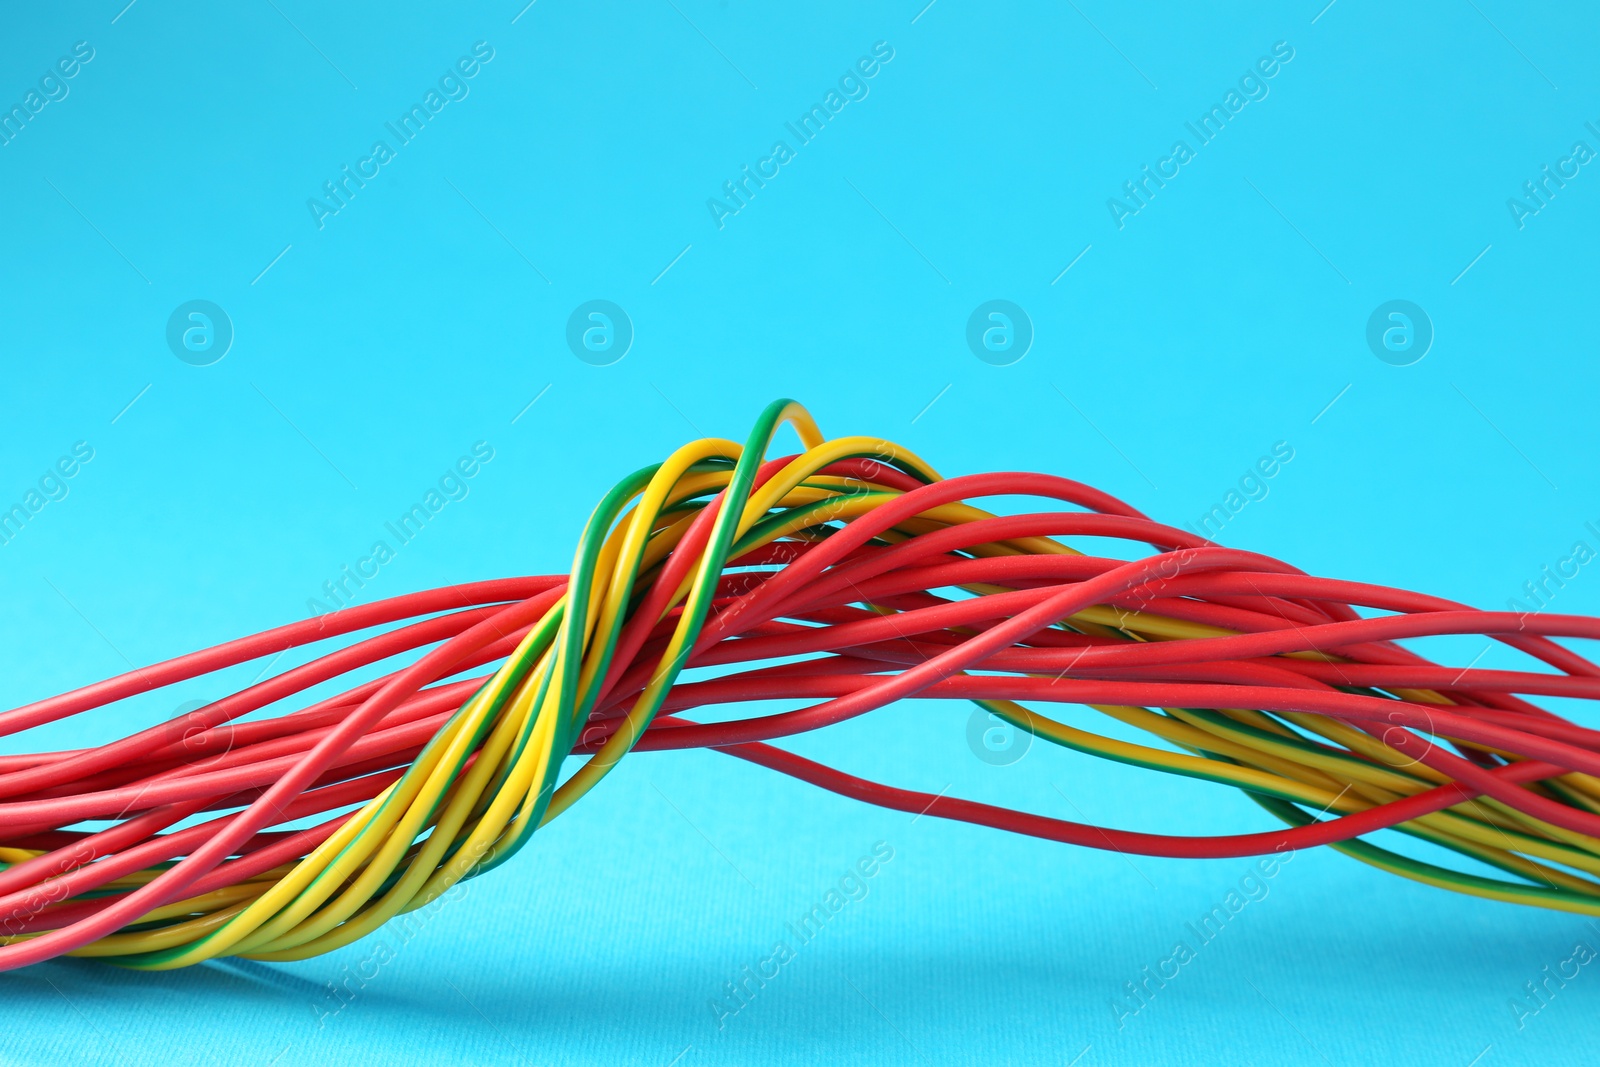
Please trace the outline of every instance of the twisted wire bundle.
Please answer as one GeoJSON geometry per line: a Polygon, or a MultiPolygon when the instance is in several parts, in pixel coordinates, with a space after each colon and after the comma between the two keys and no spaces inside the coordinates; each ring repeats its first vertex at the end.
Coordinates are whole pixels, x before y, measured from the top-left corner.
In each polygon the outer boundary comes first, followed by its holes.
{"type": "Polygon", "coordinates": [[[826,440],[800,405],[779,400],[762,415],[746,444],[702,439],[622,480],[598,505],[581,537],[570,575],[481,581],[361,605],[217,646],[0,714],[0,733],[15,733],[234,665],[349,634],[360,638],[191,713],[93,749],[0,756],[0,969],[72,953],[157,970],[229,955],[292,961],[343,946],[511,857],[539,827],[568,809],[631,751],[709,747],[870,803],[1091,847],[1165,856],[1240,856],[1327,844],[1386,871],[1469,894],[1600,915],[1600,734],[1536,707],[1524,695],[1600,699],[1600,669],[1550,638],[1600,638],[1600,619],[1481,611],[1418,593],[1309,575],[1269,557],[1215,546],[1077,482],[1042,474],[1000,473],[942,479],[907,450],[865,436],[826,440]],[[1099,827],[866,781],[767,744],[914,696],[974,702],[1022,730],[1082,753],[1240,788],[1287,826],[1248,833],[1190,838],[1099,827]],[[1440,666],[1396,642],[1444,634],[1485,634],[1550,669],[1515,671],[1440,666]],[[1465,856],[1473,870],[1444,868],[1359,839],[1389,827],[1465,856]],[[381,664],[383,674],[286,714],[247,719],[314,686],[381,664]],[[1120,539],[1142,555],[1132,560],[1079,554],[1056,538],[1120,539]],[[997,495],[1041,498],[1046,509],[1000,518],[966,502],[997,495]],[[1095,733],[1085,707],[1151,736],[1141,745],[1095,733]],[[803,454],[763,458],[784,422],[799,432],[803,454]],[[683,714],[710,705],[733,706],[742,717],[699,724],[683,714]],[[747,702],[809,700],[801,710],[756,713],[747,702]]]}

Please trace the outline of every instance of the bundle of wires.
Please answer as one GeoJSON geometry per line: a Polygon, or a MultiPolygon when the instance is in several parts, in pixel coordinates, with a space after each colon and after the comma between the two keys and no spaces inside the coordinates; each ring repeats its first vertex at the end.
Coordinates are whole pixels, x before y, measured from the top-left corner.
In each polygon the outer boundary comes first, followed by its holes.
{"type": "Polygon", "coordinates": [[[539,827],[566,811],[631,751],[707,747],[869,803],[1083,846],[1174,857],[1231,857],[1326,845],[1396,874],[1468,894],[1600,915],[1600,735],[1524,700],[1528,695],[1600,699],[1600,669],[1551,638],[1600,638],[1600,619],[1481,611],[1420,593],[1312,576],[1267,556],[1215,546],[1075,481],[1037,473],[996,473],[942,479],[915,455],[877,438],[824,439],[802,406],[779,400],[762,415],[746,443],[703,439],[624,479],[599,503],[580,538],[570,575],[480,581],[361,605],[219,645],[0,714],[0,732],[9,735],[285,650],[346,638],[335,648],[188,714],[92,749],[0,756],[0,969],[70,954],[158,970],[230,955],[282,962],[346,945],[512,857],[539,827]],[[1034,736],[1093,756],[1242,789],[1280,822],[1259,831],[1197,838],[1100,827],[867,781],[768,743],[851,719],[906,697],[970,701],[1034,736]],[[1530,672],[1440,666],[1397,641],[1477,633],[1531,657],[1530,672]],[[1463,856],[1470,871],[1426,862],[1361,839],[1390,827],[1463,856]],[[368,680],[283,714],[251,717],[355,672],[368,680]],[[968,502],[996,496],[1039,498],[1042,510],[998,517],[968,502]],[[1132,559],[1080,554],[1060,538],[1126,542],[1132,559]],[[1145,734],[1148,745],[1096,733],[1088,709],[1145,734]],[[766,459],[774,434],[789,423],[805,451],[766,459]],[[751,710],[773,700],[805,702],[797,711],[751,710]],[[698,722],[687,713],[714,705],[718,718],[698,722]]]}

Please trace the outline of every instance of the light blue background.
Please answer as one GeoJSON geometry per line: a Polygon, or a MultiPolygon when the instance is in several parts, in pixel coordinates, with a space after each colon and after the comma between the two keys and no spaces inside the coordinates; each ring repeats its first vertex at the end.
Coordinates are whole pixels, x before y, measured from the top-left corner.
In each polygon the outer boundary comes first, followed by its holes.
{"type": "MultiPolygon", "coordinates": [[[[0,701],[9,706],[289,619],[478,439],[496,459],[366,590],[373,597],[496,575],[563,571],[587,509],[616,478],[702,433],[740,438],[764,402],[783,394],[808,402],[828,432],[886,435],[949,473],[1038,468],[1103,486],[1168,522],[1195,522],[1277,440],[1296,456],[1220,538],[1328,574],[1405,585],[1497,608],[1599,521],[1593,261],[1600,176],[1591,164],[1519,231],[1505,202],[1600,123],[1596,14],[1586,6],[1443,0],[1393,10],[1362,0],[1224,6],[922,2],[800,5],[666,0],[325,7],[294,0],[108,2],[13,8],[0,27],[0,102],[16,102],[80,39],[96,56],[1,154],[0,500],[8,505],[79,439],[96,457],[0,554],[0,701]],[[428,128],[319,231],[305,204],[480,39],[495,56],[428,128]],[[1105,204],[1281,40],[1295,51],[1268,88],[1120,231],[1105,204]],[[721,231],[705,205],[880,40],[895,58],[721,231]],[[1430,354],[1406,369],[1379,362],[1363,341],[1368,313],[1395,297],[1421,304],[1437,329],[1430,354]],[[968,313],[996,297],[1026,308],[1037,337],[1014,367],[983,364],[963,342],[968,313]],[[637,332],[626,359],[594,368],[565,347],[568,313],[596,297],[624,306],[637,332]],[[215,366],[180,363],[163,341],[168,314],[192,298],[225,307],[237,338],[215,366]]],[[[150,976],[69,960],[3,976],[6,1062],[233,1063],[938,1063],[1519,1063],[1591,1051],[1600,1032],[1600,978],[1586,969],[1520,1030],[1508,1002],[1592,933],[1579,918],[1454,897],[1327,854],[1303,854],[1120,1033],[1110,1002],[1243,875],[1246,863],[1128,859],[868,808],[711,753],[637,756],[519,857],[431,919],[345,1010],[317,1024],[326,990],[369,946],[293,966],[224,965],[150,976]],[[896,858],[721,1031],[707,1003],[879,839],[896,858]]],[[[1124,827],[1207,834],[1271,825],[1244,797],[1037,748],[1006,769],[973,758],[961,707],[911,703],[794,744],[862,775],[1124,827]]],[[[251,682],[244,670],[7,744],[78,744],[168,717],[174,705],[251,682]]],[[[1600,576],[1584,571],[1561,591],[1556,610],[1600,610],[1600,576]]],[[[1464,664],[1477,644],[1439,645],[1464,664]]]]}

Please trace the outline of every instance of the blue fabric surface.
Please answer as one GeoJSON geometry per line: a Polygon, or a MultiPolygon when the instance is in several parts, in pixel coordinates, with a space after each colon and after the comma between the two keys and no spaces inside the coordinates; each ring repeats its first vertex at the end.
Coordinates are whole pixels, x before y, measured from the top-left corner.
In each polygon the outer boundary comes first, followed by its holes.
{"type": "MultiPolygon", "coordinates": [[[[1593,344],[1600,100],[1592,6],[1440,0],[1391,9],[1349,0],[1231,6],[910,2],[795,6],[680,0],[404,5],[113,1],[15,8],[0,31],[0,104],[19,106],[0,147],[5,219],[0,267],[0,505],[39,500],[0,548],[0,703],[10,706],[306,614],[338,582],[362,601],[458,580],[565,570],[587,510],[614,481],[694,435],[741,437],[766,401],[786,394],[810,404],[826,430],[899,439],[946,473],[1035,468],[1090,481],[1177,525],[1225,513],[1216,536],[1326,574],[1404,585],[1496,609],[1600,535],[1593,344]],[[442,497],[424,531],[402,541],[388,531],[432,490],[442,497]],[[466,482],[444,479],[480,441],[494,456],[466,482]],[[1276,446],[1293,452],[1268,482],[1245,480],[1276,446]]],[[[709,752],[637,756],[511,862],[398,929],[299,965],[230,962],[156,975],[67,960],[1,976],[4,1063],[233,1064],[1019,1064],[1575,1062],[1600,1032],[1600,978],[1571,961],[1600,936],[1586,919],[1451,896],[1321,850],[1264,872],[1251,861],[1180,862],[1082,850],[873,809],[709,752]]],[[[1210,834],[1271,826],[1242,795],[1035,746],[1013,762],[979,759],[968,709],[913,701],[791,746],[867,777],[1121,827],[1210,834]]],[[[89,744],[254,681],[260,664],[5,741],[6,751],[89,744]]],[[[1600,581],[1587,565],[1554,589],[1556,611],[1600,611],[1600,581]]],[[[1433,650],[1466,664],[1478,643],[1440,640],[1433,650]]]]}

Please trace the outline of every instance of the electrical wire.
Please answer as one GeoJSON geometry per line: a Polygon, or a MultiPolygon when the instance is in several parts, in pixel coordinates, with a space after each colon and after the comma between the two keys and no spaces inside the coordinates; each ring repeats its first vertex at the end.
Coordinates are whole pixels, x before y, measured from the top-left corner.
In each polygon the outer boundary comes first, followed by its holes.
{"type": "Polygon", "coordinates": [[[334,641],[337,646],[195,711],[93,748],[0,756],[0,970],[74,954],[141,969],[170,969],[231,955],[281,962],[339,949],[510,859],[542,825],[566,812],[631,752],[710,748],[867,803],[1093,848],[1175,857],[1248,856],[1325,845],[1400,876],[1478,897],[1600,915],[1600,734],[1528,702],[1530,695],[1600,701],[1600,668],[1553,639],[1600,639],[1600,619],[1482,610],[1401,589],[1325,578],[1152,521],[1123,502],[1079,482],[1039,473],[992,473],[945,479],[905,448],[869,436],[826,439],[800,404],[779,400],[764,412],[746,442],[700,439],[620,481],[584,526],[570,574],[472,582],[354,606],[179,657],[0,714],[0,734],[12,735],[248,662],[334,641]],[[909,697],[972,702],[1017,729],[1081,754],[1242,790],[1276,820],[1273,828],[1205,837],[1097,826],[869,781],[779,748],[771,742],[835,725],[909,697]],[[1530,671],[1441,666],[1399,642],[1478,634],[1530,659],[1530,671]],[[1461,856],[1446,867],[1365,840],[1387,828],[1461,856]],[[1034,497],[1045,510],[999,517],[971,503],[994,497],[1034,497]],[[1121,542],[1130,558],[1081,554],[1061,538],[1121,542]],[[776,432],[787,423],[801,438],[801,453],[767,459],[776,432]],[[304,703],[308,689],[376,672],[336,695],[304,703]],[[806,702],[796,710],[762,710],[769,701],[806,702]]]}

